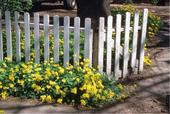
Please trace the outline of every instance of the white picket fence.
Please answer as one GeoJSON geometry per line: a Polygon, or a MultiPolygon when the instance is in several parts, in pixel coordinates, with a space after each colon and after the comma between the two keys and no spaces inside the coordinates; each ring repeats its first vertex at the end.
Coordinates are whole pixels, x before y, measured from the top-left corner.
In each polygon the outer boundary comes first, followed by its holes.
{"type": "MultiPolygon", "coordinates": [[[[63,62],[65,66],[69,62],[69,58],[72,57],[74,58],[74,63],[79,62],[80,46],[80,31],[83,31],[85,35],[84,48],[84,58],[88,58],[90,60],[90,64],[92,64],[92,53],[93,31],[91,27],[91,19],[86,17],[85,22],[85,27],[83,28],[80,27],[80,18],[75,16],[74,21],[74,27],[70,27],[70,17],[68,16],[64,17],[64,26],[60,26],[59,20],[59,16],[53,16],[53,25],[49,24],[49,15],[45,14],[43,17],[43,23],[40,23],[40,17],[38,13],[34,14],[33,23],[30,22],[30,17],[29,13],[24,13],[24,20],[19,20],[20,13],[15,12],[14,21],[15,22],[11,21],[10,12],[6,10],[5,15],[5,19],[3,20],[0,11],[0,61],[3,61],[4,57],[4,52],[6,52],[8,57],[12,59],[15,54],[16,56],[16,61],[21,61],[21,53],[20,30],[21,32],[20,25],[24,26],[25,40],[25,60],[27,63],[30,59],[30,32],[32,27],[34,34],[35,63],[40,63],[40,45],[43,45],[43,44],[40,44],[40,30],[43,30],[44,32],[44,60],[48,61],[50,57],[49,50],[50,45],[49,44],[49,31],[52,30],[54,34],[54,60],[57,63],[59,60],[59,32],[64,29],[64,57],[63,62]],[[69,35],[70,31],[74,31],[74,56],[69,54],[69,35]],[[11,31],[15,31],[16,37],[16,53],[12,53],[12,35],[11,31]],[[2,32],[4,28],[6,32],[7,50],[3,50],[3,40],[2,32]]],[[[129,12],[126,13],[125,18],[125,23],[122,23],[122,18],[121,14],[116,14],[116,24],[113,28],[113,17],[109,16],[107,19],[107,25],[105,25],[105,18],[101,17],[99,27],[99,53],[98,55],[99,59],[98,64],[100,72],[105,72],[109,75],[114,74],[118,78],[123,76],[124,78],[131,71],[139,70],[137,71],[143,71],[144,63],[144,47],[146,36],[147,28],[147,24],[148,10],[144,8],[143,15],[143,21],[142,25],[139,25],[139,13],[137,12],[134,13],[134,25],[130,27],[131,17],[129,12]],[[130,53],[129,49],[129,43],[131,38],[132,40],[132,48],[130,53]],[[130,32],[133,31],[133,36],[134,37],[130,38],[130,32]],[[113,38],[113,32],[116,34],[113,38]],[[104,54],[104,50],[106,50],[106,55],[104,54]],[[124,39],[122,44],[122,38],[124,39]],[[120,34],[123,33],[124,35],[120,34]]]]}

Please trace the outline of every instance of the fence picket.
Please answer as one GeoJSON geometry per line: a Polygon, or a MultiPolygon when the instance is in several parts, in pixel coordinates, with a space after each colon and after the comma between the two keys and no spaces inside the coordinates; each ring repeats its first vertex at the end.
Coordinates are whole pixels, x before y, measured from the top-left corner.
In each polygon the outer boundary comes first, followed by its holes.
{"type": "Polygon", "coordinates": [[[129,43],[130,29],[130,13],[128,12],[126,13],[125,28],[125,38],[124,42],[123,55],[123,77],[125,77],[127,75],[128,71],[128,67],[129,53],[129,43]]]}
{"type": "Polygon", "coordinates": [[[44,59],[45,61],[49,61],[49,31],[50,33],[49,28],[49,16],[50,15],[46,14],[44,16],[44,59]]]}
{"type": "Polygon", "coordinates": [[[2,23],[1,20],[2,22],[2,18],[1,9],[0,11],[0,61],[3,61],[3,45],[2,32],[2,23]]]}
{"type": "Polygon", "coordinates": [[[54,43],[55,41],[54,46],[54,62],[57,63],[59,62],[59,16],[55,16],[53,17],[54,23],[54,43]]]}
{"type": "MultiPolygon", "coordinates": [[[[125,23],[125,27],[121,28],[122,17],[120,13],[116,15],[116,26],[117,27],[113,28],[113,17],[109,16],[107,19],[107,27],[105,31],[105,20],[102,16],[99,20],[99,41],[97,42],[99,47],[98,58],[99,72],[103,73],[104,51],[104,43],[106,40],[106,74],[108,74],[111,79],[112,69],[112,64],[114,64],[114,74],[116,79],[120,79],[121,72],[124,78],[128,73],[128,64],[129,60],[133,71],[137,69],[134,68],[138,68],[139,71],[143,71],[144,59],[144,48],[146,36],[148,10],[144,8],[143,17],[143,23],[141,28],[139,25],[139,13],[135,11],[134,20],[133,34],[132,45],[132,52],[131,57],[129,52],[130,30],[133,28],[130,25],[131,18],[129,12],[126,13],[125,23]],[[124,42],[121,42],[121,33],[123,30],[125,34],[124,37],[124,42]],[[138,30],[141,29],[141,38],[142,39],[138,40],[138,30]],[[112,40],[112,32],[116,32],[116,38],[112,40]],[[123,65],[120,65],[120,60],[124,60],[123,61],[123,65]],[[112,53],[112,49],[114,49],[114,58],[112,53]],[[124,46],[121,46],[121,43],[124,43],[124,46]],[[112,59],[114,59],[114,63],[112,63],[112,59]]],[[[64,52],[63,63],[65,67],[69,62],[70,50],[69,41],[70,31],[74,30],[74,55],[70,55],[73,57],[73,62],[76,66],[79,62],[80,50],[80,30],[84,30],[85,37],[84,44],[84,59],[90,59],[90,66],[92,66],[93,32],[91,28],[91,19],[86,17],[85,22],[85,28],[80,28],[80,20],[79,16],[74,18],[74,27],[70,27],[70,17],[68,16],[64,17],[64,26],[60,26],[59,19],[59,16],[53,16],[53,25],[49,25],[49,14],[44,15],[43,24],[40,24],[40,18],[39,14],[35,13],[34,16],[34,23],[30,23],[30,17],[29,13],[24,13],[24,22],[19,22],[19,13],[15,11],[14,22],[14,27],[16,35],[16,61],[21,61],[21,43],[20,24],[24,24],[25,42],[25,60],[27,63],[30,59],[30,36],[31,30],[30,26],[33,25],[34,29],[34,38],[35,59],[35,63],[40,63],[40,29],[44,29],[44,61],[48,61],[50,57],[50,45],[49,38],[51,26],[54,33],[54,61],[55,63],[59,62],[59,39],[60,27],[63,29],[64,27],[64,52]]],[[[11,26],[12,28],[10,17],[10,12],[8,11],[5,12],[6,41],[7,49],[3,50],[3,39],[2,35],[4,22],[2,18],[1,11],[0,12],[0,61],[4,59],[3,51],[7,52],[7,57],[12,60],[13,55],[12,50],[12,35],[11,26]]]]}
{"type": "Polygon", "coordinates": [[[20,40],[20,28],[18,22],[19,17],[19,13],[17,12],[15,12],[15,18],[14,16],[15,20],[14,18],[15,23],[15,27],[16,37],[16,60],[17,62],[21,61],[21,53],[20,40]]]}
{"type": "Polygon", "coordinates": [[[107,35],[106,39],[107,37],[106,42],[107,42],[106,47],[107,50],[106,54],[107,52],[106,59],[106,71],[107,75],[109,75],[110,77],[111,73],[111,68],[112,54],[112,31],[113,21],[113,17],[111,16],[109,16],[107,22],[107,35]]]}
{"type": "Polygon", "coordinates": [[[24,23],[25,37],[25,60],[27,63],[30,59],[30,17],[29,13],[24,13],[24,23]]]}
{"type": "Polygon", "coordinates": [[[120,76],[119,64],[120,54],[120,45],[121,31],[121,15],[119,14],[117,14],[116,19],[116,31],[115,46],[115,62],[114,66],[115,70],[114,68],[114,74],[117,80],[120,76]]]}
{"type": "Polygon", "coordinates": [[[105,29],[104,26],[105,28],[105,19],[102,17],[100,17],[99,20],[99,39],[97,40],[99,40],[98,44],[99,42],[98,46],[99,50],[98,55],[98,60],[99,72],[101,72],[102,74],[103,70],[103,60],[104,56],[103,58],[104,54],[103,56],[104,47],[104,43],[105,31],[104,33],[105,29]]]}
{"type": "Polygon", "coordinates": [[[7,57],[11,59],[12,61],[12,39],[11,26],[10,13],[9,11],[5,11],[5,16],[6,30],[6,36],[7,40],[6,38],[7,44],[7,57]]]}
{"type": "Polygon", "coordinates": [[[142,33],[141,37],[140,41],[141,39],[140,44],[140,50],[139,65],[139,71],[143,71],[144,63],[144,49],[146,37],[147,28],[148,14],[148,9],[144,9],[143,14],[143,18],[142,29],[142,33]]]}
{"type": "Polygon", "coordinates": [[[91,59],[90,55],[91,45],[90,47],[91,39],[91,19],[90,18],[86,18],[85,21],[85,37],[84,50],[84,58],[87,59],[91,60],[90,57],[91,59]]]}
{"type": "Polygon", "coordinates": [[[81,18],[78,17],[74,18],[74,64],[75,66],[78,62],[79,64],[79,56],[80,48],[79,50],[80,46],[80,19],[81,18]]]}
{"type": "Polygon", "coordinates": [[[135,12],[134,17],[134,21],[133,34],[132,46],[132,50],[131,63],[132,71],[136,70],[135,69],[136,63],[137,59],[136,61],[137,57],[136,59],[137,51],[137,46],[138,32],[139,18],[139,13],[137,12],[135,12]]]}
{"type": "Polygon", "coordinates": [[[69,65],[69,28],[70,22],[70,18],[71,17],[68,16],[64,17],[64,65],[65,67],[68,63],[69,65]]]}
{"type": "Polygon", "coordinates": [[[90,30],[89,43],[89,57],[90,63],[89,61],[89,66],[92,66],[92,56],[93,42],[93,30],[90,30]]]}
{"type": "Polygon", "coordinates": [[[39,63],[40,61],[40,38],[39,25],[39,15],[40,14],[36,13],[34,15],[34,39],[35,37],[34,41],[35,55],[35,63],[39,63]]]}

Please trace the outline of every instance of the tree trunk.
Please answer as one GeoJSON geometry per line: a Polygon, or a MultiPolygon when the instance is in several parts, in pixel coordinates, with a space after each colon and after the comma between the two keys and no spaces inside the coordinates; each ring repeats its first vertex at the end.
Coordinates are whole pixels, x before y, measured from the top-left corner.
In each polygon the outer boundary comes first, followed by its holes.
{"type": "Polygon", "coordinates": [[[84,24],[84,20],[86,17],[90,17],[92,20],[93,36],[93,59],[92,64],[93,62],[93,67],[97,68],[98,58],[98,48],[99,50],[98,43],[98,29],[99,21],[99,17],[105,17],[107,21],[107,16],[111,14],[110,5],[110,0],[77,0],[77,15],[81,18],[81,22],[83,22],[80,24],[84,24]]]}

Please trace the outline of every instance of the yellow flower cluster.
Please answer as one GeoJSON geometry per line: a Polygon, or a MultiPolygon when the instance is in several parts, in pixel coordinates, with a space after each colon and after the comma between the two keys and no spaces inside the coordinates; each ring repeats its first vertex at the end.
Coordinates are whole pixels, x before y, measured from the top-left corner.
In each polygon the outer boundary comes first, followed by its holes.
{"type": "Polygon", "coordinates": [[[42,102],[46,102],[51,103],[52,101],[52,99],[50,95],[41,95],[40,98],[42,102]]]}
{"type": "MultiPolygon", "coordinates": [[[[80,104],[85,106],[94,105],[93,102],[98,103],[106,101],[113,99],[117,97],[117,95],[114,91],[115,86],[112,87],[114,88],[105,87],[107,86],[103,84],[103,79],[104,75],[98,73],[95,69],[90,67],[89,62],[90,64],[90,61],[86,59],[74,66],[70,64],[69,64],[65,67],[62,66],[58,64],[55,64],[52,58],[51,58],[49,62],[45,62],[40,64],[35,63],[32,61],[25,63],[18,63],[4,62],[0,63],[0,99],[6,99],[7,96],[15,95],[16,96],[24,96],[30,98],[36,98],[42,101],[43,102],[52,103],[50,102],[62,103],[66,102],[67,103],[80,103],[80,104]],[[90,100],[93,99],[93,101],[90,100]]],[[[118,90],[122,91],[124,87],[121,87],[117,86],[118,90]]],[[[108,84],[113,82],[108,81],[108,84]]]]}
{"type": "Polygon", "coordinates": [[[144,61],[145,65],[151,66],[152,64],[152,62],[150,58],[150,57],[149,53],[148,55],[144,56],[144,61]]]}

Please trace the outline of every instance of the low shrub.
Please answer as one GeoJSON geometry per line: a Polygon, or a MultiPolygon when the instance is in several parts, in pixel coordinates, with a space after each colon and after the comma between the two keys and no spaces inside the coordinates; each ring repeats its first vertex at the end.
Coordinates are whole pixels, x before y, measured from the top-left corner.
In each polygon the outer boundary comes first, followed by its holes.
{"type": "Polygon", "coordinates": [[[38,99],[42,102],[53,103],[64,103],[77,105],[90,106],[94,107],[113,100],[118,100],[123,99],[127,97],[127,93],[126,93],[124,88],[121,84],[117,84],[114,79],[110,80],[104,75],[99,73],[93,68],[89,67],[89,60],[85,60],[78,65],[74,66],[68,64],[67,67],[59,66],[61,65],[53,63],[53,58],[50,59],[50,62],[45,62],[41,64],[37,64],[32,61],[26,63],[22,63],[11,62],[7,57],[6,60],[0,63],[0,99],[5,99],[9,96],[22,97],[38,99]]]}
{"type": "Polygon", "coordinates": [[[13,15],[15,11],[21,12],[26,11],[27,11],[32,8],[32,0],[0,0],[0,9],[4,17],[4,12],[8,10],[9,11],[13,14],[11,15],[13,15]]]}

